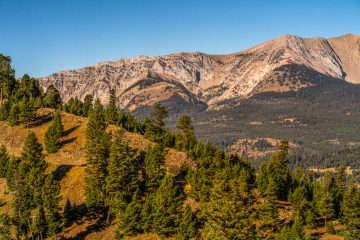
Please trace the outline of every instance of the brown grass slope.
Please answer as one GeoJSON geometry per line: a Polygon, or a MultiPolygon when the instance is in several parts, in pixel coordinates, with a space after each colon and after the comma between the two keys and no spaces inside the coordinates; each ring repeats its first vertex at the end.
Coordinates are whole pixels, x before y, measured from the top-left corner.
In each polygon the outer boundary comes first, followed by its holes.
{"type": "MultiPolygon", "coordinates": [[[[54,171],[60,180],[62,201],[61,199],[61,203],[62,208],[68,198],[73,205],[80,207],[85,205],[84,181],[86,164],[86,160],[84,151],[86,142],[86,128],[88,119],[63,112],[61,114],[65,132],[63,139],[62,137],[63,146],[58,152],[51,154],[46,154],[46,160],[49,165],[49,171],[54,171]]],[[[25,126],[9,126],[7,122],[0,122],[0,144],[5,145],[11,155],[20,156],[24,140],[30,131],[34,132],[37,136],[40,142],[43,143],[45,133],[47,129],[51,119],[47,119],[49,120],[35,126],[26,128],[25,126]]],[[[71,239],[113,239],[114,225],[107,227],[102,226],[98,216],[86,215],[77,221],[77,223],[65,230],[63,236],[71,239]]],[[[167,170],[171,172],[174,171],[184,164],[194,164],[191,160],[187,158],[186,154],[172,149],[168,149],[165,157],[167,170]]],[[[153,143],[138,134],[125,132],[124,137],[132,148],[138,150],[146,150],[148,146],[153,143]]],[[[8,192],[5,179],[0,179],[0,200],[3,204],[0,205],[0,213],[10,213],[11,201],[11,193],[8,192]]],[[[39,119],[45,119],[53,111],[49,109],[42,109],[38,111],[39,119]]],[[[117,128],[114,126],[109,126],[108,131],[115,132],[117,128]]]]}

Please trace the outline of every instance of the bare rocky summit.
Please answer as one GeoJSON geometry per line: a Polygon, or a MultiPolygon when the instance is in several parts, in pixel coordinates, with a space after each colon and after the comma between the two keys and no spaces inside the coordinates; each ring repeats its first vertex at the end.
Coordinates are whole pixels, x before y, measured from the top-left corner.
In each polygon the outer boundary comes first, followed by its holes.
{"type": "Polygon", "coordinates": [[[115,89],[119,104],[121,107],[133,110],[141,106],[146,106],[176,98],[176,101],[193,106],[202,106],[213,108],[223,105],[230,100],[246,98],[256,93],[270,91],[282,92],[317,85],[310,77],[303,77],[300,70],[296,72],[285,66],[299,66],[307,69],[352,83],[360,84],[360,36],[349,34],[334,38],[303,38],[291,35],[285,35],[237,53],[225,55],[211,55],[197,52],[193,53],[178,53],[162,56],[141,56],[110,62],[103,62],[92,66],[79,69],[59,72],[40,79],[41,84],[45,89],[52,83],[59,89],[65,102],[72,97],[84,98],[86,94],[90,94],[99,99],[106,104],[108,100],[109,90],[115,89]]]}

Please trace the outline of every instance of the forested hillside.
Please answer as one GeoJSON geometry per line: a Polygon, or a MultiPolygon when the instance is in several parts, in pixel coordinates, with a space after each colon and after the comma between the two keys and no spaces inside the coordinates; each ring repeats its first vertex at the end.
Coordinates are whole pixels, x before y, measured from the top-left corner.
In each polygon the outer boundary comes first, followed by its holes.
{"type": "Polygon", "coordinates": [[[304,168],[289,168],[289,143],[283,140],[273,155],[264,161],[256,172],[250,161],[236,154],[231,154],[215,147],[212,143],[199,141],[195,135],[191,116],[183,115],[177,120],[176,131],[172,130],[164,123],[169,114],[165,106],[155,103],[149,116],[142,121],[138,121],[133,115],[117,106],[113,90],[111,91],[109,104],[105,107],[97,100],[88,95],[83,102],[75,97],[64,104],[56,87],[50,85],[44,93],[40,87],[37,80],[26,75],[16,81],[10,58],[0,55],[1,118],[0,140],[3,145],[0,149],[0,198],[1,202],[0,239],[182,239],[331,239],[360,239],[360,190],[352,177],[347,175],[344,167],[338,168],[336,172],[315,177],[313,173],[304,168]]]}

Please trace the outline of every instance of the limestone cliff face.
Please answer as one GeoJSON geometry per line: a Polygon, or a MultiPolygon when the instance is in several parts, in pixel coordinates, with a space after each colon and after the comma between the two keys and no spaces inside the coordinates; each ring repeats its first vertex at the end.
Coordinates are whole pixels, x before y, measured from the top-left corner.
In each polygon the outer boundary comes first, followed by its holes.
{"type": "Polygon", "coordinates": [[[201,53],[178,53],[162,56],[141,56],[110,62],[104,62],[80,69],[59,72],[40,79],[41,84],[45,89],[52,83],[59,89],[65,101],[76,96],[83,100],[86,94],[91,94],[106,104],[108,100],[109,90],[115,89],[119,104],[121,107],[133,110],[140,106],[152,105],[156,102],[168,100],[175,96],[186,104],[195,105],[202,104],[211,107],[223,104],[228,100],[246,98],[257,92],[270,91],[284,91],[293,90],[314,85],[315,83],[302,78],[301,74],[292,75],[292,71],[281,71],[282,66],[291,65],[303,66],[324,74],[354,83],[360,83],[360,36],[350,35],[327,39],[321,38],[312,38],[306,39],[290,35],[285,35],[237,53],[226,55],[212,55],[201,53]]]}

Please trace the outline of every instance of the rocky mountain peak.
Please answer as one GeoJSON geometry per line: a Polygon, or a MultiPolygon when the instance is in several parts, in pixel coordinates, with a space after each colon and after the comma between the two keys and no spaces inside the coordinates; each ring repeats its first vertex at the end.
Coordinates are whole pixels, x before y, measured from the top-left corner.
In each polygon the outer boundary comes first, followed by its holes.
{"type": "Polygon", "coordinates": [[[311,69],[317,72],[354,83],[360,83],[360,36],[348,34],[335,38],[326,39],[318,37],[314,38],[303,38],[293,35],[284,35],[240,52],[226,55],[213,55],[197,52],[190,53],[182,52],[159,56],[138,56],[110,62],[102,62],[89,67],[55,73],[40,79],[41,85],[46,87],[53,83],[60,91],[65,101],[76,96],[82,99],[87,94],[92,94],[95,98],[99,98],[103,103],[108,102],[109,89],[115,89],[120,106],[132,110],[140,106],[147,106],[159,101],[168,101],[174,98],[181,101],[180,105],[194,105],[198,104],[210,107],[221,105],[230,100],[245,98],[262,91],[287,91],[315,85],[300,76],[278,70],[284,66],[296,65],[311,69]]]}

